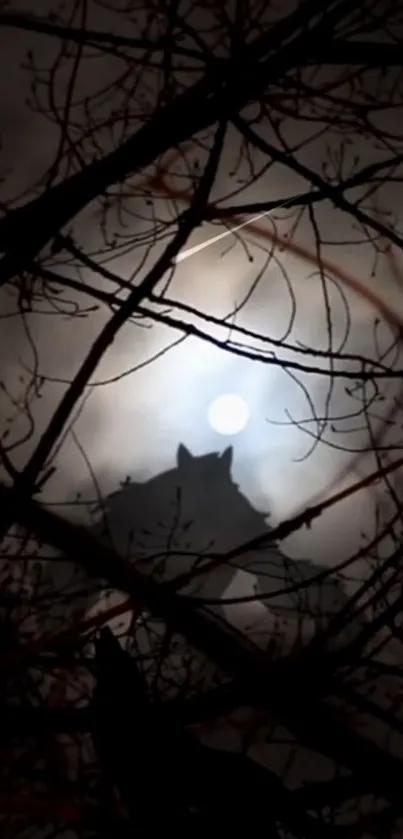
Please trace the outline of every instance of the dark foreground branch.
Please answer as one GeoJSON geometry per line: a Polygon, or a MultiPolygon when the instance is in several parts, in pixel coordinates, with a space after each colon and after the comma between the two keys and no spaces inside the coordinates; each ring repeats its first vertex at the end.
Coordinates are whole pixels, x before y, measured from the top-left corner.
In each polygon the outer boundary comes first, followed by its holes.
{"type": "MultiPolygon", "coordinates": [[[[323,692],[331,686],[330,680],[326,685],[323,674],[330,671],[324,664],[323,657],[302,662],[296,657],[277,662],[270,661],[267,654],[230,626],[225,630],[212,615],[192,607],[186,599],[175,594],[164,585],[142,575],[112,550],[100,544],[82,527],[70,523],[30,499],[20,496],[13,490],[0,486],[0,507],[12,514],[21,526],[34,533],[44,542],[52,545],[75,560],[92,576],[105,578],[109,584],[131,595],[133,602],[162,618],[171,630],[180,633],[199,650],[235,679],[231,689],[233,701],[239,705],[250,703],[269,708],[274,717],[286,725],[299,743],[314,749],[357,773],[367,786],[387,800],[400,804],[403,779],[403,765],[398,759],[384,752],[374,744],[345,727],[323,702],[323,692]]],[[[12,662],[3,660],[2,664],[11,666],[12,662]]]]}

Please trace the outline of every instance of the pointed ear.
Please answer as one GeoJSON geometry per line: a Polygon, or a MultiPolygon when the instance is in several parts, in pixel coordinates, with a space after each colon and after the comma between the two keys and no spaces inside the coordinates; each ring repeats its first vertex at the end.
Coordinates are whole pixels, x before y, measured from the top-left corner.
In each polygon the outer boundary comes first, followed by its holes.
{"type": "Polygon", "coordinates": [[[234,447],[230,446],[222,453],[220,459],[222,463],[223,466],[225,467],[229,474],[230,474],[232,466],[233,456],[233,448],[234,447]]]}
{"type": "Polygon", "coordinates": [[[183,468],[189,465],[193,461],[193,457],[187,448],[183,444],[179,444],[177,451],[177,465],[179,468],[183,468]]]}

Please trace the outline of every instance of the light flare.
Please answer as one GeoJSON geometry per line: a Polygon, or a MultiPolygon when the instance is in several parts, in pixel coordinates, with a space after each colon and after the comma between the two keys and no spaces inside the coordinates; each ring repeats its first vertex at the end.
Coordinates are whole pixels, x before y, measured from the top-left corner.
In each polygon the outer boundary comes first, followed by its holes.
{"type": "Polygon", "coordinates": [[[208,417],[209,423],[212,429],[223,435],[234,435],[239,433],[245,428],[249,421],[250,417],[250,412],[248,406],[243,398],[236,394],[223,394],[212,402],[208,411],[208,417]]]}

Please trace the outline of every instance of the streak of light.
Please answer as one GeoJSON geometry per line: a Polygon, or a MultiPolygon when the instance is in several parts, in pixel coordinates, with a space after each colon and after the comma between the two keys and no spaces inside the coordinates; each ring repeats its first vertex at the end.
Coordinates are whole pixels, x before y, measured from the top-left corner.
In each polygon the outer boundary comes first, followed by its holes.
{"type": "MultiPolygon", "coordinates": [[[[210,238],[206,241],[178,253],[173,261],[175,265],[183,261],[205,249],[211,245],[233,234],[244,227],[252,225],[257,221],[274,213],[274,210],[269,210],[260,213],[247,219],[228,230],[227,230],[210,238]]],[[[275,209],[279,209],[285,207],[291,202],[285,201],[275,209]]]]}

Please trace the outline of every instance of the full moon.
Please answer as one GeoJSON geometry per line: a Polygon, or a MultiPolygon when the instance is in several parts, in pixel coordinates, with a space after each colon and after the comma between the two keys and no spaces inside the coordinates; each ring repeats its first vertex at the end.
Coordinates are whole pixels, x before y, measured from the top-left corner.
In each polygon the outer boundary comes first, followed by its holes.
{"type": "Polygon", "coordinates": [[[248,422],[250,417],[250,413],[246,402],[239,396],[235,394],[226,394],[219,397],[212,402],[208,411],[208,418],[210,426],[217,432],[223,435],[233,435],[238,433],[244,429],[248,422]]]}

